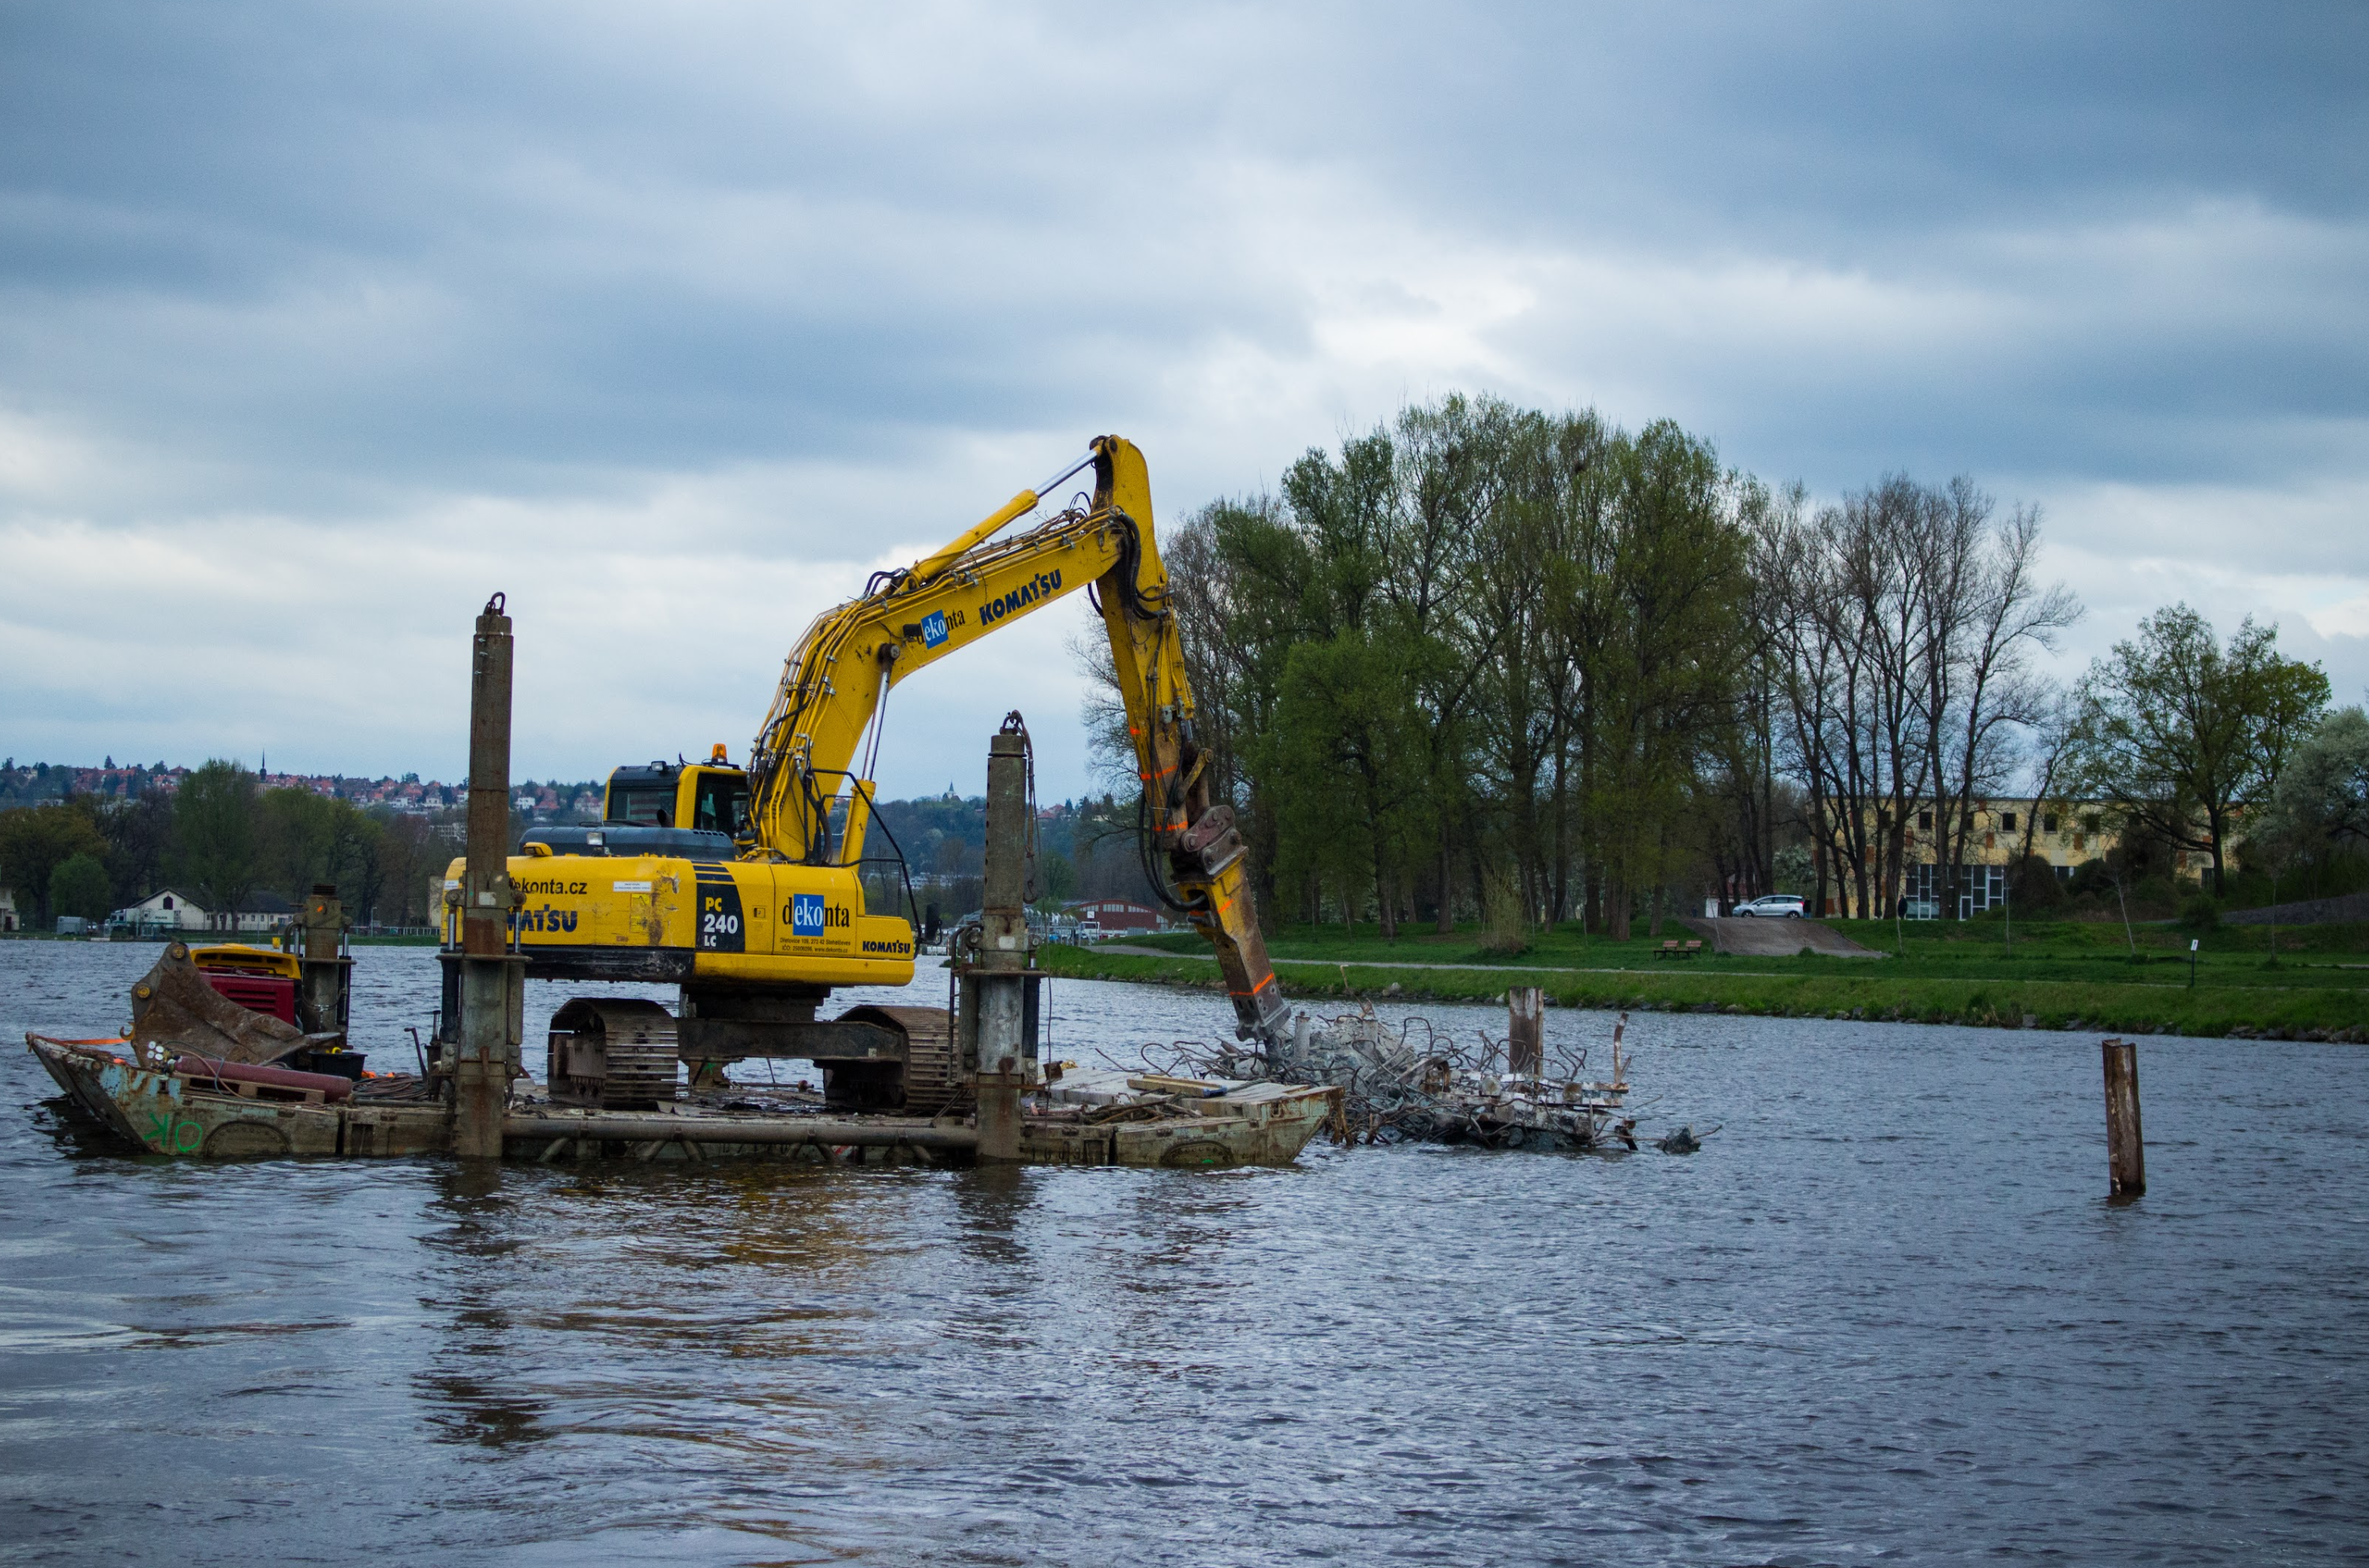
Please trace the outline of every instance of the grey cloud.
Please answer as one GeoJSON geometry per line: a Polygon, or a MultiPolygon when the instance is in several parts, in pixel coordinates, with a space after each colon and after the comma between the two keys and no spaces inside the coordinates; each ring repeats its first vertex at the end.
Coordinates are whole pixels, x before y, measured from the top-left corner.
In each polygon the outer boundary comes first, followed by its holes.
{"type": "MultiPolygon", "coordinates": [[[[943,534],[1093,430],[1124,426],[1148,441],[1168,514],[1272,476],[1301,449],[1386,417],[1392,399],[1460,387],[1685,419],[1751,469],[1836,492],[1890,469],[1974,474],[2021,499],[2106,482],[2283,489],[2362,479],[2369,333],[2369,99],[2357,90],[2369,19],[2358,7],[1679,6],[786,8],[763,6],[18,5],[0,11],[0,431],[41,431],[90,455],[65,478],[35,483],[0,452],[0,522],[75,519],[129,531],[253,515],[407,537],[472,497],[517,504],[486,524],[518,562],[629,549],[641,529],[716,557],[825,562],[943,534]],[[1345,352],[1368,316],[1415,344],[1345,352]],[[1463,287],[1528,299],[1501,310],[1448,297],[1463,287]]],[[[2291,521],[2267,527],[2245,550],[2362,572],[2359,546],[2291,521]]],[[[2100,549],[2145,524],[2094,522],[2100,549]]],[[[2190,528],[2183,548],[2234,548],[2190,528]]]]}
{"type": "MultiPolygon", "coordinates": [[[[1486,13],[1219,10],[1130,24],[1093,10],[944,14],[934,39],[887,19],[719,7],[676,12],[245,6],[17,9],[0,113],[0,276],[16,326],[0,338],[9,392],[156,441],[200,441],[267,467],[533,486],[538,464],[696,465],[735,456],[898,452],[933,431],[998,427],[1019,406],[1053,424],[1126,401],[1132,368],[1175,359],[1219,325],[1288,346],[1306,316],[1197,234],[1230,157],[1339,172],[1430,223],[1478,225],[1516,244],[1606,243],[1673,258],[1707,247],[1954,279],[2000,277],[2045,299],[2084,282],[2078,259],[2034,269],[1979,255],[1987,232],[2068,226],[2220,195],[2340,223],[2359,213],[2363,104],[2338,63],[2363,27],[2349,9],[2169,20],[2155,7],[2028,8],[1935,24],[1883,8],[1512,8],[1486,13]]],[[[2321,413],[2354,399],[2361,323],[2230,297],[2209,315],[2172,322],[2140,306],[2123,329],[1993,374],[2044,412],[1968,411],[2012,448],[2098,405],[2247,387],[2321,413]]],[[[2314,305],[2358,298],[2358,237],[2304,292],[2314,305]]],[[[1730,379],[1770,381],[1747,341],[1707,346],[1730,379]]],[[[1843,386],[1814,400],[1818,413],[1853,412],[1843,386]]]]}

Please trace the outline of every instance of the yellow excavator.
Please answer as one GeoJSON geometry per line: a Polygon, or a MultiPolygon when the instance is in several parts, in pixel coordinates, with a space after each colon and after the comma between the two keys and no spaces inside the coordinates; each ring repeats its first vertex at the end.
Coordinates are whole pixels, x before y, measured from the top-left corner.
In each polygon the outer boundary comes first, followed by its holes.
{"type": "MultiPolygon", "coordinates": [[[[601,825],[533,830],[509,863],[515,943],[530,978],[671,983],[681,987],[676,1013],[649,1001],[577,998],[553,1018],[550,1087],[562,1102],[622,1107],[672,1096],[678,1060],[691,1067],[695,1083],[718,1082],[724,1064],[750,1057],[807,1059],[822,1067],[827,1101],[841,1107],[936,1112],[962,1098],[968,1069],[955,1058],[946,1011],[864,1006],[826,1021],[818,1009],[836,986],[906,984],[915,972],[915,930],[903,916],[869,910],[862,873],[876,811],[872,783],[888,695],[897,682],[1081,588],[1090,591],[1106,628],[1143,788],[1143,824],[1160,891],[1214,946],[1237,1013],[1239,1037],[1269,1051],[1285,1044],[1289,1027],[1258,928],[1242,844],[1230,807],[1214,800],[1154,526],[1145,461],[1132,442],[1106,435],[1074,466],[1004,506],[911,567],[876,574],[864,594],[818,616],[794,648],[744,768],[730,766],[720,745],[707,762],[620,768],[610,776],[601,825]],[[995,536],[1090,467],[1092,498],[1007,540],[995,536]]],[[[447,872],[445,1018],[458,1017],[461,860],[447,872]]]]}

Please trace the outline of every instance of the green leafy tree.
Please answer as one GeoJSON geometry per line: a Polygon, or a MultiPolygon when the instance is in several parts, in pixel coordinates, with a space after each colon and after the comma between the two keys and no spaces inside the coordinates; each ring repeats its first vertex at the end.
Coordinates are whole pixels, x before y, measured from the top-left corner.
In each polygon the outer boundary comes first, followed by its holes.
{"type": "Polygon", "coordinates": [[[343,803],[303,788],[281,787],[260,791],[256,803],[256,846],[259,882],[295,903],[300,903],[314,884],[333,880],[338,846],[338,807],[343,803]]]}
{"type": "MultiPolygon", "coordinates": [[[[1385,932],[1427,910],[1442,927],[1492,898],[1523,921],[1561,917],[1579,879],[1625,910],[1632,888],[1654,892],[1703,853],[1690,823],[1705,770],[1725,769],[1771,800],[1765,715],[1758,748],[1734,745],[1752,613],[1739,514],[1744,483],[1720,468],[1711,449],[1666,423],[1627,437],[1589,413],[1552,417],[1489,399],[1452,396],[1402,410],[1390,422],[1291,464],[1276,494],[1215,502],[1162,538],[1174,612],[1196,699],[1195,723],[1211,777],[1241,818],[1263,910],[1379,912],[1385,932]]],[[[1093,684],[1088,727],[1114,789],[1134,794],[1133,763],[1108,662],[1086,638],[1076,650],[1093,684]]],[[[1757,818],[1749,832],[1756,864],[1766,860],[1769,831],[1757,818]]],[[[1091,883],[1115,856],[1093,849],[1091,883]]]]}
{"type": "Polygon", "coordinates": [[[379,817],[340,800],[338,852],[331,881],[338,887],[349,908],[365,923],[379,920],[379,904],[387,887],[380,844],[386,828],[379,817]]]}
{"type": "Polygon", "coordinates": [[[99,855],[85,851],[70,857],[53,868],[51,884],[51,904],[57,915],[74,916],[92,921],[103,920],[109,911],[111,891],[107,869],[99,855]]]}
{"type": "Polygon", "coordinates": [[[2350,706],[2329,713],[2295,751],[2279,778],[2272,803],[2280,830],[2297,841],[2315,837],[2329,841],[2369,841],[2369,715],[2359,706],[2350,706]]]}
{"type": "Polygon", "coordinates": [[[1443,910],[1452,898],[1451,865],[1459,846],[1476,852],[1492,827],[1512,841],[1525,905],[1535,882],[1523,834],[1502,832],[1507,819],[1522,825],[1535,802],[1536,773],[1527,768],[1486,800],[1474,785],[1483,734],[1482,688],[1490,672],[1521,660],[1524,633],[1535,625],[1529,605],[1505,614],[1505,601],[1487,590],[1519,570],[1513,558],[1533,532],[1520,509],[1531,453],[1547,427],[1542,417],[1517,410],[1499,399],[1451,396],[1402,411],[1394,426],[1395,499],[1385,538],[1387,634],[1408,648],[1407,671],[1422,721],[1425,767],[1413,822],[1436,857],[1438,896],[1443,910]]]}
{"type": "Polygon", "coordinates": [[[2068,761],[2079,792],[2105,802],[2134,829],[2172,845],[2209,855],[2215,888],[2222,885],[2229,840],[2241,811],[2269,805],[2288,758],[2316,727],[2329,698],[2329,681],[2317,666],[2285,658],[2276,652],[2276,628],[2257,626],[2249,617],[2224,647],[2200,612],[2178,603],[2144,620],[2136,638],[2116,644],[2112,656],[2094,663],[2083,682],[2068,761]]]}
{"type": "Polygon", "coordinates": [[[1430,839],[1425,810],[1431,761],[1430,726],[1419,694],[1420,647],[1348,632],[1325,643],[1300,647],[1288,658],[1276,715],[1282,744],[1275,750],[1275,789],[1284,826],[1287,872],[1340,891],[1345,919],[1353,920],[1369,887],[1377,901],[1383,935],[1396,935],[1399,898],[1410,860],[1430,839]]]}
{"type": "Polygon", "coordinates": [[[174,810],[175,851],[171,863],[176,877],[187,882],[210,910],[228,914],[245,905],[260,882],[258,805],[255,774],[234,761],[212,759],[186,777],[176,795],[174,810]]]}
{"type": "Polygon", "coordinates": [[[450,846],[434,840],[432,824],[419,816],[383,809],[375,817],[379,831],[372,847],[378,897],[364,916],[402,927],[435,924],[438,908],[427,896],[427,883],[431,875],[441,873],[452,858],[450,846]]]}
{"type": "MultiPolygon", "coordinates": [[[[1504,446],[1510,477],[1482,526],[1464,654],[1479,676],[1461,738],[1473,756],[1471,797],[1490,807],[1485,818],[1450,811],[1451,827],[1460,816],[1468,833],[1482,824],[1512,861],[1512,891],[1503,876],[1480,876],[1476,894],[1484,911],[1511,903],[1522,919],[1558,919],[1566,907],[1574,853],[1574,747],[1581,738],[1576,722],[1585,710],[1582,649],[1567,613],[1576,590],[1587,580],[1589,516],[1578,495],[1608,437],[1593,413],[1551,419],[1531,415],[1514,422],[1504,446]]],[[[1449,928],[1451,898],[1442,897],[1438,912],[1442,933],[1449,928]]],[[[1441,887],[1449,883],[1443,855],[1441,887]]]]}
{"type": "Polygon", "coordinates": [[[1616,939],[1627,939],[1631,904],[1650,889],[1657,916],[1696,775],[1711,740],[1735,718],[1748,647],[1737,610],[1749,600],[1745,538],[1726,503],[1726,480],[1711,448],[1665,420],[1614,448],[1613,529],[1598,593],[1609,625],[1601,639],[1588,719],[1596,737],[1592,837],[1608,876],[1608,925],[1616,939]]]}
{"type": "Polygon", "coordinates": [[[78,855],[103,857],[108,846],[86,813],[69,807],[46,806],[15,808],[0,814],[0,876],[14,894],[20,910],[30,914],[38,923],[46,926],[53,916],[52,881],[57,867],[78,855]]]}
{"type": "Polygon", "coordinates": [[[1037,856],[1035,879],[1041,903],[1056,910],[1077,898],[1080,883],[1075,866],[1068,856],[1057,852],[1047,852],[1037,856]]]}
{"type": "Polygon", "coordinates": [[[262,792],[258,805],[258,852],[261,884],[281,893],[293,904],[300,904],[314,886],[332,886],[364,921],[374,918],[374,905],[386,879],[377,851],[384,825],[346,800],[289,786],[262,792]]]}
{"type": "MultiPolygon", "coordinates": [[[[2369,840],[2369,717],[2357,705],[2330,712],[2290,756],[2267,808],[2250,816],[2245,825],[2243,853],[2246,867],[2268,877],[2270,905],[2279,904],[2283,882],[2290,887],[2347,849],[2369,840]]],[[[2277,964],[2277,922],[2273,915],[2270,930],[2271,963],[2277,964]]]]}
{"type": "MultiPolygon", "coordinates": [[[[151,789],[126,799],[93,803],[92,820],[108,845],[105,859],[109,879],[120,903],[132,903],[158,890],[163,884],[173,835],[173,797],[160,790],[151,789]]],[[[89,797],[75,797],[77,806],[89,797]]]]}
{"type": "Polygon", "coordinates": [[[2271,965],[2277,966],[2279,944],[2277,909],[2282,883],[2327,845],[2324,825],[2310,814],[2281,808],[2284,803],[2275,799],[2272,807],[2249,823],[2243,845],[2247,868],[2268,877],[2271,912],[2268,934],[2271,965]]]}

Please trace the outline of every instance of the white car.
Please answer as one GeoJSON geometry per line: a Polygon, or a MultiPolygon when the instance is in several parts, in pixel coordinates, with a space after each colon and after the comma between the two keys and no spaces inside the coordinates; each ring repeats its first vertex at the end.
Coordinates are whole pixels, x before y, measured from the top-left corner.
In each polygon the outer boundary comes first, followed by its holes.
{"type": "Polygon", "coordinates": [[[1733,910],[1733,918],[1802,918],[1805,912],[1805,899],[1800,895],[1770,894],[1749,901],[1738,903],[1733,910]]]}

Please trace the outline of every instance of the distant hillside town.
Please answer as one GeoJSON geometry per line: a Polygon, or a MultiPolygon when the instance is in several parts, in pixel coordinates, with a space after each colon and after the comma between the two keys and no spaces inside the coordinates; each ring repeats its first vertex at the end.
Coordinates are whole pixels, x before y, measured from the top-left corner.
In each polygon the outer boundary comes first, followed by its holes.
{"type": "MultiPolygon", "coordinates": [[[[0,807],[55,802],[75,795],[130,800],[151,791],[176,795],[192,770],[185,766],[119,764],[110,757],[95,766],[0,762],[0,807]]],[[[469,786],[422,779],[416,773],[373,779],[336,774],[303,774],[270,772],[267,763],[255,773],[258,789],[294,788],[362,807],[377,807],[427,817],[465,803],[469,786]]],[[[598,819],[602,787],[599,781],[538,783],[531,780],[520,785],[514,809],[534,813],[537,820],[598,819]]]]}

